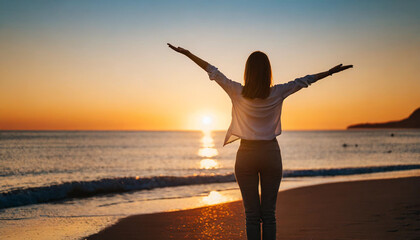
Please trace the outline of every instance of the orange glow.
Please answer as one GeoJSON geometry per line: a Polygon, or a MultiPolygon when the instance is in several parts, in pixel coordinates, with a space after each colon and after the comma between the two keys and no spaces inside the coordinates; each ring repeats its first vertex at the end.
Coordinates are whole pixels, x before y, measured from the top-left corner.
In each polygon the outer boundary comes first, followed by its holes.
{"type": "MultiPolygon", "coordinates": [[[[76,95],[63,89],[52,89],[47,86],[29,91],[12,82],[0,82],[0,129],[5,130],[157,130],[226,130],[229,126],[231,115],[231,103],[221,88],[211,81],[202,84],[208,87],[212,96],[207,96],[206,100],[191,96],[179,98],[176,102],[169,92],[153,96],[137,94],[125,88],[120,89],[118,95],[114,95],[107,90],[100,96],[88,97],[89,89],[84,89],[76,95]],[[107,92],[113,99],[106,99],[107,92]],[[211,123],[208,118],[203,116],[211,116],[211,123]],[[169,107],[167,102],[173,103],[169,107]]],[[[394,84],[381,83],[380,89],[371,84],[371,75],[363,75],[364,73],[355,72],[334,76],[330,79],[321,80],[287,98],[284,102],[282,116],[282,126],[284,130],[344,129],[349,125],[356,123],[397,120],[407,117],[413,110],[417,108],[420,101],[419,88],[414,81],[400,86],[398,91],[393,94],[387,94],[383,92],[394,92],[394,84]]],[[[14,77],[5,75],[0,78],[5,79],[14,79],[14,77]]],[[[403,78],[408,79],[414,78],[407,73],[403,78]]],[[[385,79],[386,75],[378,78],[385,79]]],[[[206,76],[199,76],[205,80],[206,76]]]]}
{"type": "MultiPolygon", "coordinates": [[[[419,52],[418,35],[415,26],[405,21],[418,15],[410,15],[405,11],[383,11],[383,18],[373,21],[370,14],[363,15],[360,11],[341,12],[348,17],[346,25],[341,25],[342,18],[334,19],[339,12],[318,19],[315,27],[310,13],[307,21],[292,12],[302,8],[287,9],[282,7],[270,8],[291,13],[275,15],[279,18],[285,17],[284,21],[273,21],[271,13],[249,18],[249,12],[241,13],[247,18],[234,22],[228,26],[222,23],[232,20],[226,16],[216,23],[206,14],[197,21],[196,15],[186,7],[180,7],[180,12],[185,18],[177,19],[168,14],[159,15],[142,9],[133,18],[149,16],[149,21],[143,21],[117,16],[125,11],[112,11],[113,17],[95,20],[95,10],[90,15],[92,24],[73,18],[54,18],[55,15],[39,17],[30,5],[18,4],[27,11],[5,10],[1,29],[0,54],[0,130],[216,130],[227,130],[230,122],[232,105],[228,96],[215,81],[211,81],[206,73],[183,56],[169,49],[163,39],[173,40],[217,67],[231,80],[242,83],[246,59],[252,51],[259,50],[266,52],[270,60],[273,72],[273,84],[285,83],[298,77],[325,71],[339,63],[353,64],[354,68],[319,81],[287,98],[283,104],[282,124],[283,130],[316,129],[345,129],[349,124],[397,120],[407,117],[420,103],[420,84],[418,80],[419,52]],[[214,33],[218,41],[209,41],[210,30],[200,27],[211,23],[217,28],[233,34],[214,33]],[[187,25],[194,37],[182,33],[187,25]],[[174,25],[158,25],[165,21],[174,25]],[[111,19],[117,22],[106,23],[111,19]],[[397,18],[396,13],[403,14],[397,18]],[[255,31],[259,34],[248,34],[255,31]]],[[[62,13],[67,16],[72,16],[70,9],[78,9],[71,7],[62,13]]],[[[204,7],[199,10],[214,15],[204,7]]],[[[318,9],[321,15],[325,9],[318,9]]],[[[409,7],[408,3],[399,7],[409,7]]]]}

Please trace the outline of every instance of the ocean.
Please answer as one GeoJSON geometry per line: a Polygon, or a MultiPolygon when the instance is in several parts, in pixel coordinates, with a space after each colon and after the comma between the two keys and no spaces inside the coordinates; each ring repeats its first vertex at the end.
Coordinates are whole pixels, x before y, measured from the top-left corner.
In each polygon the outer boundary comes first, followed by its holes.
{"type": "MultiPolygon", "coordinates": [[[[202,132],[196,131],[0,131],[0,235],[4,240],[29,236],[34,239],[77,239],[97,231],[121,218],[129,215],[167,211],[197,207],[241,199],[233,171],[239,140],[222,148],[225,131],[202,132]],[[52,236],[45,235],[45,229],[49,231],[52,236]]],[[[349,179],[365,179],[374,176],[397,176],[420,171],[420,130],[341,130],[339,131],[285,131],[277,138],[280,146],[284,170],[281,189],[324,182],[349,179]]]]}

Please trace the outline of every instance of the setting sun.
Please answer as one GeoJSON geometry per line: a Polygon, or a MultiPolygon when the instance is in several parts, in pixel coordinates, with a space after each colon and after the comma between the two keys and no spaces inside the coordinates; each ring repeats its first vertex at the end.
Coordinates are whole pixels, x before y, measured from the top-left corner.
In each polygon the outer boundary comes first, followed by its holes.
{"type": "Polygon", "coordinates": [[[203,115],[202,120],[203,125],[210,125],[212,122],[212,118],[209,116],[204,116],[203,115]]]}
{"type": "Polygon", "coordinates": [[[205,131],[209,131],[214,130],[214,124],[213,117],[209,115],[203,115],[201,118],[201,130],[205,131]]]}

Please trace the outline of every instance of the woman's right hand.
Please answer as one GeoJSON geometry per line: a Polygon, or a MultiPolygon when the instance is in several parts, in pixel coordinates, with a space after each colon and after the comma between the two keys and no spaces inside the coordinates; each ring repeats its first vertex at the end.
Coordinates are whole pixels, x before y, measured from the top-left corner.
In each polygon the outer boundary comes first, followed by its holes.
{"type": "Polygon", "coordinates": [[[329,70],[328,71],[330,75],[334,73],[336,73],[353,67],[353,65],[350,65],[342,66],[342,64],[340,64],[334,67],[329,70]]]}
{"type": "Polygon", "coordinates": [[[180,47],[176,47],[172,45],[169,43],[167,43],[168,46],[175,51],[182,54],[186,55],[190,53],[189,51],[185,49],[180,47]]]}

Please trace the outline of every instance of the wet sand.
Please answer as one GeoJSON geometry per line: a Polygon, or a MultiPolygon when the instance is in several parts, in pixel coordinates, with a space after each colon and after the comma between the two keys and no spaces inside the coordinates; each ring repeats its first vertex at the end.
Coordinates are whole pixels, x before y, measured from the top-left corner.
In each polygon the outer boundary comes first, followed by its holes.
{"type": "MultiPolygon", "coordinates": [[[[420,239],[420,177],[357,181],[325,184],[298,188],[279,192],[277,204],[277,239],[420,239]]],[[[96,234],[87,237],[87,239],[226,239],[246,239],[244,209],[241,201],[221,204],[194,209],[152,214],[136,215],[125,218],[96,234]]]]}

